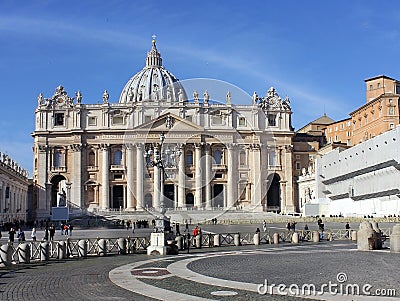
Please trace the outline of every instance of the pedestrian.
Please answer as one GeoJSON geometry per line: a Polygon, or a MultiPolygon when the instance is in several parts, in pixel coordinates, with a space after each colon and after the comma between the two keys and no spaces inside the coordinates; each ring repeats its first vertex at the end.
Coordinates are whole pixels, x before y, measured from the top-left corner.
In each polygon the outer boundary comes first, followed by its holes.
{"type": "Polygon", "coordinates": [[[49,230],[48,226],[45,226],[45,232],[43,240],[46,241],[48,241],[49,237],[49,230]]]}
{"type": "Polygon", "coordinates": [[[265,220],[264,220],[262,224],[263,230],[265,233],[267,230],[267,224],[265,220]]]}
{"type": "Polygon", "coordinates": [[[194,237],[198,235],[199,234],[198,231],[198,226],[196,226],[193,230],[192,234],[193,236],[194,237]]]}
{"type": "Polygon", "coordinates": [[[348,221],[345,226],[346,232],[346,238],[349,238],[350,226],[348,221]]]}
{"type": "Polygon", "coordinates": [[[177,236],[180,236],[180,227],[179,223],[176,223],[175,227],[175,231],[177,236]]]}
{"type": "Polygon", "coordinates": [[[132,229],[132,234],[134,234],[135,230],[135,222],[132,222],[132,227],[131,225],[132,229]]]}
{"type": "Polygon", "coordinates": [[[34,228],[36,227],[32,228],[31,237],[33,241],[36,241],[36,228],[34,228]]]}
{"type": "Polygon", "coordinates": [[[291,226],[290,222],[288,222],[286,227],[289,232],[290,232],[291,228],[291,226]]]}
{"type": "Polygon", "coordinates": [[[61,235],[65,234],[64,233],[64,223],[61,222],[60,229],[61,227],[61,235]]]}
{"type": "Polygon", "coordinates": [[[67,236],[68,236],[69,232],[69,228],[68,225],[65,224],[64,227],[64,235],[67,236]]]}
{"type": "Polygon", "coordinates": [[[256,229],[256,233],[260,233],[260,228],[257,227],[256,229]]]}
{"type": "Polygon", "coordinates": [[[306,231],[310,230],[309,229],[308,225],[306,224],[305,223],[304,230],[306,231]]]}
{"type": "Polygon", "coordinates": [[[14,241],[15,233],[16,233],[13,227],[11,227],[9,231],[9,241],[10,243],[14,243],[14,241]]]}
{"type": "Polygon", "coordinates": [[[131,222],[129,219],[126,223],[126,229],[129,230],[131,223],[131,222]]]}
{"type": "Polygon", "coordinates": [[[54,239],[55,232],[55,228],[53,224],[51,224],[49,228],[49,232],[50,240],[53,241],[54,239]]]}
{"type": "Polygon", "coordinates": [[[295,232],[295,228],[297,223],[294,221],[293,220],[290,227],[291,231],[295,232]]]}
{"type": "Polygon", "coordinates": [[[71,224],[68,225],[69,232],[69,236],[72,236],[73,225],[71,224]]]}
{"type": "Polygon", "coordinates": [[[18,230],[17,236],[19,244],[20,243],[24,241],[25,241],[25,236],[24,232],[20,227],[18,230]]]}
{"type": "Polygon", "coordinates": [[[189,232],[189,226],[187,220],[185,220],[185,232],[189,232]]]}

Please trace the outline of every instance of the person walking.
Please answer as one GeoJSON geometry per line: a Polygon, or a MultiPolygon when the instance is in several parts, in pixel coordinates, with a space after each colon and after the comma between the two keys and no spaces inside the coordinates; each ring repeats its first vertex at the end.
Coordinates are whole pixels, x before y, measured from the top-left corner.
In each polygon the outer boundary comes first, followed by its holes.
{"type": "Polygon", "coordinates": [[[53,224],[51,224],[49,228],[49,232],[50,240],[53,241],[54,239],[55,232],[55,228],[53,224]]]}
{"type": "Polygon", "coordinates": [[[18,230],[17,236],[19,244],[20,243],[24,241],[25,241],[25,236],[24,232],[20,227],[18,230]]]}
{"type": "Polygon", "coordinates": [[[43,240],[46,241],[50,240],[49,239],[49,230],[48,226],[45,226],[45,232],[43,240]]]}
{"type": "Polygon", "coordinates": [[[264,220],[262,224],[263,230],[265,233],[267,230],[267,224],[265,220],[264,220]]]}
{"type": "Polygon", "coordinates": [[[32,228],[31,237],[33,241],[36,241],[36,236],[37,238],[36,233],[36,228],[34,228],[36,227],[32,228]]]}
{"type": "Polygon", "coordinates": [[[348,221],[345,226],[346,232],[346,238],[349,238],[350,226],[348,221]]]}
{"type": "Polygon", "coordinates": [[[135,230],[135,222],[133,221],[131,226],[132,230],[132,234],[134,234],[135,230]]]}
{"type": "Polygon", "coordinates": [[[11,227],[9,231],[9,242],[13,244],[14,242],[15,237],[15,233],[16,233],[13,227],[11,227]]]}
{"type": "Polygon", "coordinates": [[[69,236],[72,236],[73,225],[71,224],[68,225],[69,232],[69,236]]]}

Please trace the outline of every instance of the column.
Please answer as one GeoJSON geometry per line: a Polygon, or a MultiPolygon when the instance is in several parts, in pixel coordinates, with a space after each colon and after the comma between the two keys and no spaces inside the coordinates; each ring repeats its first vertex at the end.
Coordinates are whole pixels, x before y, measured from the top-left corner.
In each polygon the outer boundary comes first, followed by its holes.
{"type": "Polygon", "coordinates": [[[285,213],[289,212],[292,207],[290,205],[292,204],[287,204],[286,195],[286,185],[287,181],[280,181],[281,199],[281,208],[284,210],[281,210],[285,213]]]}
{"type": "Polygon", "coordinates": [[[228,177],[227,182],[227,207],[230,208],[234,207],[237,200],[237,188],[237,184],[235,180],[235,175],[237,172],[236,163],[237,159],[235,155],[235,145],[230,143],[227,147],[228,151],[228,162],[227,166],[228,170],[227,177],[228,177]]]}
{"type": "Polygon", "coordinates": [[[183,206],[184,208],[185,200],[185,151],[183,145],[180,145],[179,148],[180,152],[178,170],[178,207],[182,208],[183,206]]]}
{"type": "Polygon", "coordinates": [[[108,145],[102,145],[102,153],[103,151],[102,158],[102,196],[101,201],[100,208],[105,210],[109,208],[109,157],[109,152],[108,145]]]}
{"type": "MultiPolygon", "coordinates": [[[[153,169],[153,207],[157,209],[158,210],[160,206],[160,169],[156,166],[154,166],[153,169]]],[[[154,157],[156,152],[159,152],[159,150],[155,149],[154,152],[154,157]]]]}
{"type": "Polygon", "coordinates": [[[66,205],[73,203],[81,208],[85,207],[84,206],[84,199],[82,196],[82,144],[73,144],[71,148],[73,152],[73,165],[69,170],[73,171],[72,180],[72,184],[71,189],[72,195],[67,201],[66,205]]]}
{"type": "Polygon", "coordinates": [[[205,150],[205,195],[206,209],[210,210],[212,208],[211,199],[211,170],[212,172],[211,159],[209,145],[206,145],[205,150]]]}
{"type": "Polygon", "coordinates": [[[197,143],[195,145],[195,197],[194,207],[200,208],[201,207],[202,199],[202,179],[201,158],[201,144],[197,143]]]}
{"type": "Polygon", "coordinates": [[[144,157],[143,153],[144,145],[142,144],[137,144],[136,147],[136,195],[137,207],[141,209],[144,208],[143,187],[143,166],[144,162],[143,161],[144,157]]]}
{"type": "Polygon", "coordinates": [[[251,203],[253,206],[260,205],[261,203],[261,188],[260,173],[261,169],[260,146],[258,145],[252,145],[253,162],[252,171],[252,180],[253,184],[252,188],[253,188],[252,194],[251,203]]]}
{"type": "Polygon", "coordinates": [[[127,180],[126,202],[126,210],[133,210],[134,208],[134,191],[133,193],[134,186],[133,165],[133,148],[132,144],[127,144],[126,147],[126,152],[127,170],[126,174],[127,180]]]}

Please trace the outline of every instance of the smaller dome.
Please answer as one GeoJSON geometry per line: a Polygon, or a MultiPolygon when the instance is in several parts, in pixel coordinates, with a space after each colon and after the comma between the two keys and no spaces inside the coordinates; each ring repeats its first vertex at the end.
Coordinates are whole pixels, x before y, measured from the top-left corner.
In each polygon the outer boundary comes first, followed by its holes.
{"type": "Polygon", "coordinates": [[[129,80],[126,84],[119,98],[119,103],[125,103],[145,101],[156,101],[161,100],[172,103],[174,102],[185,101],[187,98],[183,87],[175,76],[167,70],[163,68],[161,56],[156,47],[156,39],[153,37],[151,50],[147,54],[145,67],[131,78],[129,80]]]}

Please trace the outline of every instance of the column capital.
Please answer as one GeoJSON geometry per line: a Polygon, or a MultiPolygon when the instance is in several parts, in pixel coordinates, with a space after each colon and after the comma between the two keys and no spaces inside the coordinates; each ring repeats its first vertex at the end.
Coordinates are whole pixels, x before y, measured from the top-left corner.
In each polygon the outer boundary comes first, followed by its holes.
{"type": "Polygon", "coordinates": [[[132,150],[134,146],[132,143],[126,143],[123,145],[123,149],[124,148],[128,150],[132,150]]]}
{"type": "Polygon", "coordinates": [[[83,146],[84,145],[76,143],[69,146],[69,148],[75,152],[78,152],[82,150],[83,146]]]}
{"type": "Polygon", "coordinates": [[[104,151],[108,150],[110,146],[110,144],[104,144],[106,143],[102,144],[99,144],[99,148],[104,151]]]}
{"type": "Polygon", "coordinates": [[[145,144],[143,143],[134,143],[134,145],[136,148],[136,149],[140,150],[144,150],[145,146],[145,144]]]}

